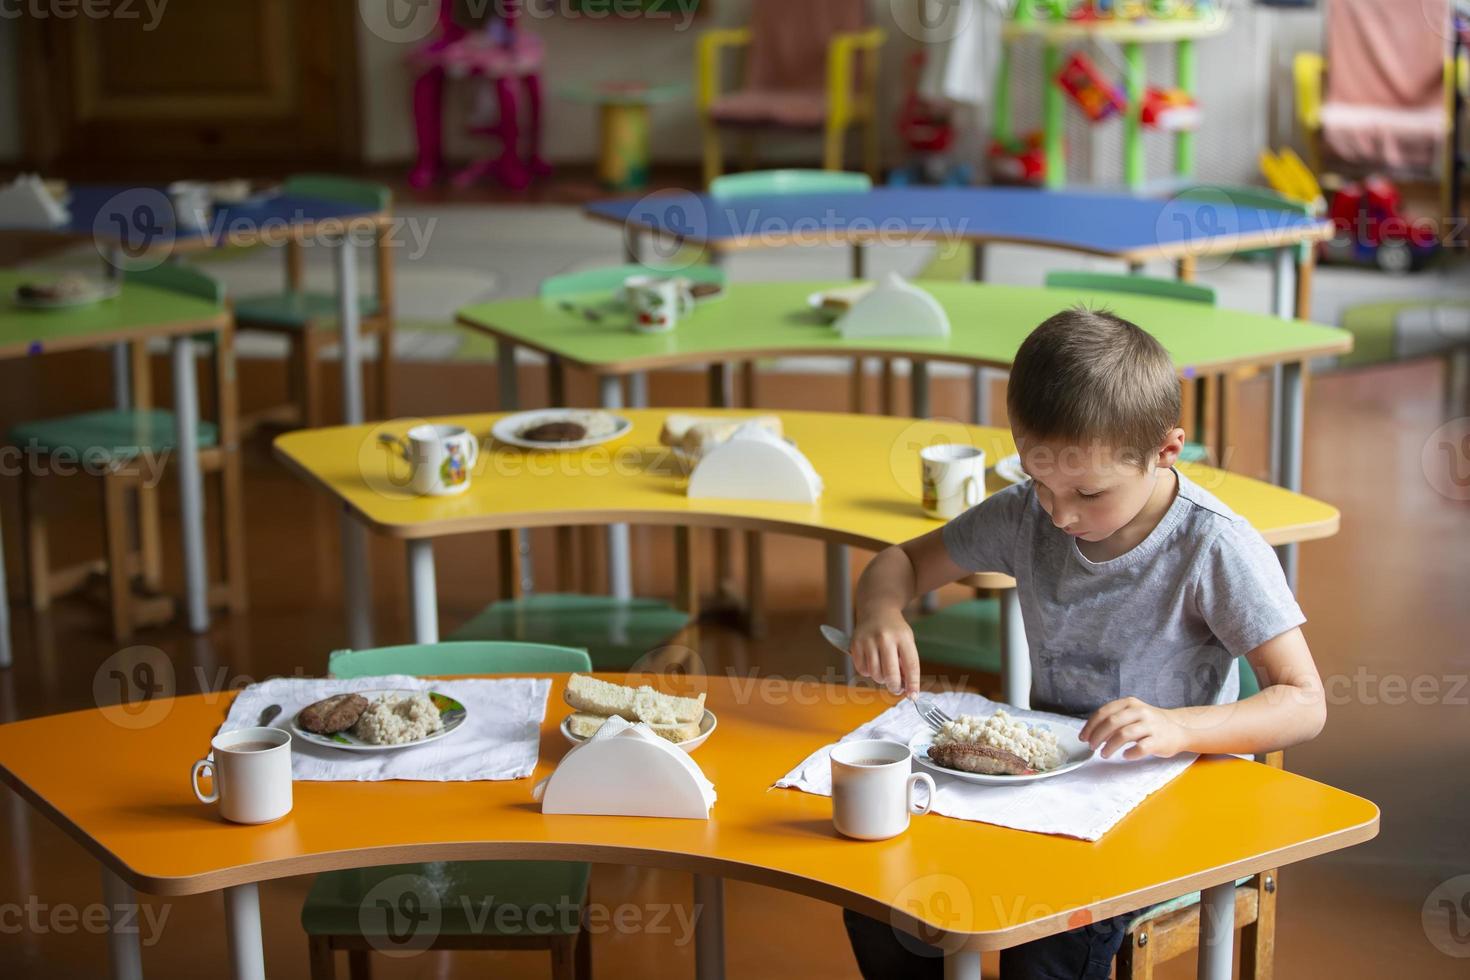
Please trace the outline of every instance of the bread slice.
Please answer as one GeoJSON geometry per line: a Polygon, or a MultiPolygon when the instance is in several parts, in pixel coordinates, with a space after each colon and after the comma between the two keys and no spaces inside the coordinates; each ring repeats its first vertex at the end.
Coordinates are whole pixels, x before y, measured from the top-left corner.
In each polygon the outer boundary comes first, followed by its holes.
{"type": "Polygon", "coordinates": [[[657,692],[647,685],[636,688],[612,683],[581,674],[571,674],[564,695],[565,701],[579,712],[604,716],[618,715],[630,721],[642,721],[654,725],[698,724],[703,717],[705,696],[702,692],[697,698],[683,698],[657,692]]]}
{"type": "MultiPolygon", "coordinates": [[[[701,727],[699,722],[669,724],[653,724],[649,726],[657,735],[676,744],[697,737],[700,733],[701,727]]],[[[568,717],[568,728],[575,737],[589,738],[597,732],[608,719],[604,716],[578,712],[568,717]]]]}
{"type": "Polygon", "coordinates": [[[666,417],[660,436],[660,442],[665,445],[678,447],[696,457],[727,440],[742,426],[749,423],[755,423],[778,437],[782,437],[784,431],[781,419],[775,415],[765,415],[742,417],[712,417],[673,413],[666,417]]]}

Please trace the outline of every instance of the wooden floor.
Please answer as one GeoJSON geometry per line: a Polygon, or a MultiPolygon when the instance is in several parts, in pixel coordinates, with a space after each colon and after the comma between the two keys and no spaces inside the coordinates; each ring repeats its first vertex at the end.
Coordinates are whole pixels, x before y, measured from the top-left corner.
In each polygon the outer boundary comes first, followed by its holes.
{"type": "MultiPolygon", "coordinates": [[[[1464,977],[1467,965],[1434,949],[1421,922],[1421,909],[1436,884],[1470,870],[1470,709],[1464,681],[1470,669],[1470,507],[1437,494],[1420,470],[1421,449],[1444,417],[1438,364],[1427,362],[1315,378],[1310,389],[1307,490],[1343,508],[1343,533],[1303,548],[1301,597],[1309,619],[1307,633],[1333,698],[1327,730],[1316,742],[1288,753],[1288,767],[1369,797],[1383,806],[1382,836],[1368,845],[1289,869],[1281,876],[1278,977],[1464,977]]],[[[343,641],[336,515],[271,460],[261,440],[247,452],[250,614],[220,621],[203,637],[169,627],[141,637],[172,660],[177,691],[218,690],[276,674],[323,672],[327,652],[343,641]]],[[[5,789],[0,789],[0,972],[7,979],[105,976],[105,938],[78,925],[101,896],[96,866],[84,853],[5,789]]],[[[77,598],[36,619],[15,604],[16,666],[0,676],[0,718],[11,719],[93,706],[109,697],[105,660],[114,653],[100,611],[77,598]]],[[[855,977],[836,908],[739,882],[728,885],[728,975],[736,980],[778,976],[855,977]]],[[[815,543],[776,538],[767,543],[769,635],[758,642],[717,626],[704,632],[699,653],[713,671],[732,667],[782,674],[819,674],[835,664],[814,628],[822,619],[822,551],[815,543]]],[[[645,922],[659,914],[664,928],[607,930],[593,940],[598,977],[685,978],[693,973],[693,948],[668,909],[690,903],[690,879],[679,874],[600,865],[594,875],[591,902],[645,922]]],[[[144,926],[144,966],[154,979],[227,975],[221,900],[206,896],[147,904],[159,934],[144,926]]],[[[78,407],[76,391],[91,391],[95,405],[106,402],[106,362],[96,354],[0,365],[0,422],[78,407]]],[[[493,404],[494,366],[403,366],[399,415],[471,410],[493,404]]],[[[437,548],[444,628],[468,618],[495,590],[491,539],[468,537],[437,548]]],[[[550,961],[541,954],[431,953],[373,963],[378,978],[546,977],[550,961]]],[[[306,879],[263,885],[267,962],[271,978],[306,977],[306,945],[297,921],[306,879]]],[[[389,643],[408,638],[402,546],[379,541],[372,551],[378,639],[389,643]]],[[[100,548],[97,489],[85,478],[55,479],[57,504],[74,514],[56,532],[62,559],[100,548]]],[[[762,378],[762,405],[833,410],[845,406],[845,377],[777,374],[762,378]]],[[[637,591],[655,593],[672,589],[666,536],[645,530],[634,533],[637,591]]],[[[699,403],[702,379],[693,373],[655,376],[654,404],[699,403]]],[[[253,361],[242,365],[247,408],[277,395],[279,365],[253,361]]],[[[21,593],[14,479],[0,493],[13,593],[21,593]]],[[[935,414],[965,417],[966,392],[957,380],[935,383],[935,414]]],[[[1261,387],[1256,385],[1243,426],[1258,448],[1262,436],[1261,387]]],[[[521,388],[529,405],[544,396],[542,379],[528,369],[521,388]]],[[[538,575],[551,580],[549,541],[537,535],[538,575]]],[[[1235,458],[1238,469],[1257,470],[1264,454],[1246,447],[1235,458]]],[[[169,521],[170,582],[178,584],[177,534],[169,521]]],[[[1168,965],[1164,977],[1193,976],[1192,957],[1168,965]]],[[[591,384],[576,378],[571,398],[590,403],[591,384]]],[[[772,779],[792,760],[772,759],[772,779]]],[[[175,515],[171,480],[165,498],[170,518],[175,515]]]]}

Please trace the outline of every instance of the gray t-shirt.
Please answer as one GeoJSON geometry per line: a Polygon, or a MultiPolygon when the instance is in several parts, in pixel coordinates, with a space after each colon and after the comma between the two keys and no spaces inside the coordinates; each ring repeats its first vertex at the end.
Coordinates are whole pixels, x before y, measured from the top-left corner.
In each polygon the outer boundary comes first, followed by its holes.
{"type": "Polygon", "coordinates": [[[996,493],[943,527],[942,537],[950,557],[966,570],[1003,572],[1015,578],[1032,662],[1032,707],[1084,716],[1110,701],[1130,695],[1164,708],[1234,701],[1239,694],[1235,658],[1305,622],[1272,549],[1246,521],[1181,473],[1176,497],[1160,522],[1137,547],[1114,559],[1098,563],[1084,557],[1073,538],[1057,528],[1040,505],[1030,481],[996,493]]]}

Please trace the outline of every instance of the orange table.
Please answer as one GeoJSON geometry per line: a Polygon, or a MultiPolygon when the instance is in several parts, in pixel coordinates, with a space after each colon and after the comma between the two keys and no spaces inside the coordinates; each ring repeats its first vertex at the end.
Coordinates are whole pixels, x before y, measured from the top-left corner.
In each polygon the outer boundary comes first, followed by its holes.
{"type": "MultiPolygon", "coordinates": [[[[95,856],[102,865],[108,905],[131,902],[130,888],[165,896],[224,890],[235,977],[264,977],[256,883],[335,869],[415,861],[545,859],[613,862],[694,872],[697,896],[710,906],[699,918],[699,976],[721,975],[720,878],[729,877],[785,889],[881,918],[946,948],[946,976],[979,979],[979,952],[1013,945],[1194,891],[1232,896],[1235,879],[1371,839],[1378,832],[1378,808],[1365,800],[1291,773],[1232,758],[1202,760],[1149,799],[1098,842],[1091,843],[936,816],[916,817],[908,834],[885,842],[857,843],[835,836],[828,798],[768,787],[805,756],[877,715],[891,700],[873,689],[799,681],[710,677],[682,681],[707,685],[708,705],[721,718],[717,733],[694,756],[720,794],[709,821],[541,814],[530,793],[567,749],[556,727],[568,710],[560,700],[565,675],[554,678],[535,779],[494,782],[297,782],[294,812],[273,825],[231,826],[192,797],[186,773],[227,713],[232,694],[202,695],[46,717],[0,726],[0,777],[95,856]]],[[[142,976],[137,936],[112,932],[114,976],[142,976]]]]}

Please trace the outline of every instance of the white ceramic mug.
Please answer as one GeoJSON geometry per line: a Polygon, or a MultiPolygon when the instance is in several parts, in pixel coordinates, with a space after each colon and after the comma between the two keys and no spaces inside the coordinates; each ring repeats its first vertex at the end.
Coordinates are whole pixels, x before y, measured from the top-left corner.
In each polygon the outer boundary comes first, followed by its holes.
{"type": "Polygon", "coordinates": [[[470,487],[471,474],[478,458],[479,440],[464,427],[449,425],[423,424],[410,429],[405,438],[384,435],[380,437],[384,443],[395,447],[411,469],[410,487],[416,494],[439,496],[458,495],[470,487]]]}
{"type": "Polygon", "coordinates": [[[662,333],[674,329],[679,318],[692,312],[694,305],[691,281],[684,278],[655,275],[640,275],[627,278],[624,284],[627,300],[634,314],[633,328],[640,333],[662,333]]]}
{"type": "Polygon", "coordinates": [[[191,788],[202,803],[219,803],[221,815],[228,821],[245,824],[268,823],[286,815],[292,808],[291,736],[286,730],[266,727],[251,727],[216,735],[211,742],[212,751],[209,757],[196,761],[191,772],[191,788]],[[199,776],[208,769],[214,779],[211,791],[207,796],[199,787],[199,776]]]}
{"type": "Polygon", "coordinates": [[[982,501],[985,495],[985,473],[986,457],[983,450],[964,444],[944,444],[923,448],[920,453],[922,475],[923,510],[929,517],[950,520],[982,501]]]}
{"type": "Polygon", "coordinates": [[[170,203],[174,214],[176,228],[182,231],[202,231],[208,229],[212,207],[209,187],[205,183],[194,181],[176,181],[168,186],[170,203]]]}
{"type": "Polygon", "coordinates": [[[830,753],[834,826],[841,835],[862,840],[881,840],[899,835],[909,827],[910,814],[926,814],[932,806],[936,790],[934,780],[925,772],[912,772],[912,753],[905,744],[887,740],[867,739],[839,743],[830,753]],[[928,787],[928,797],[921,807],[914,800],[914,786],[922,782],[928,787]]]}

